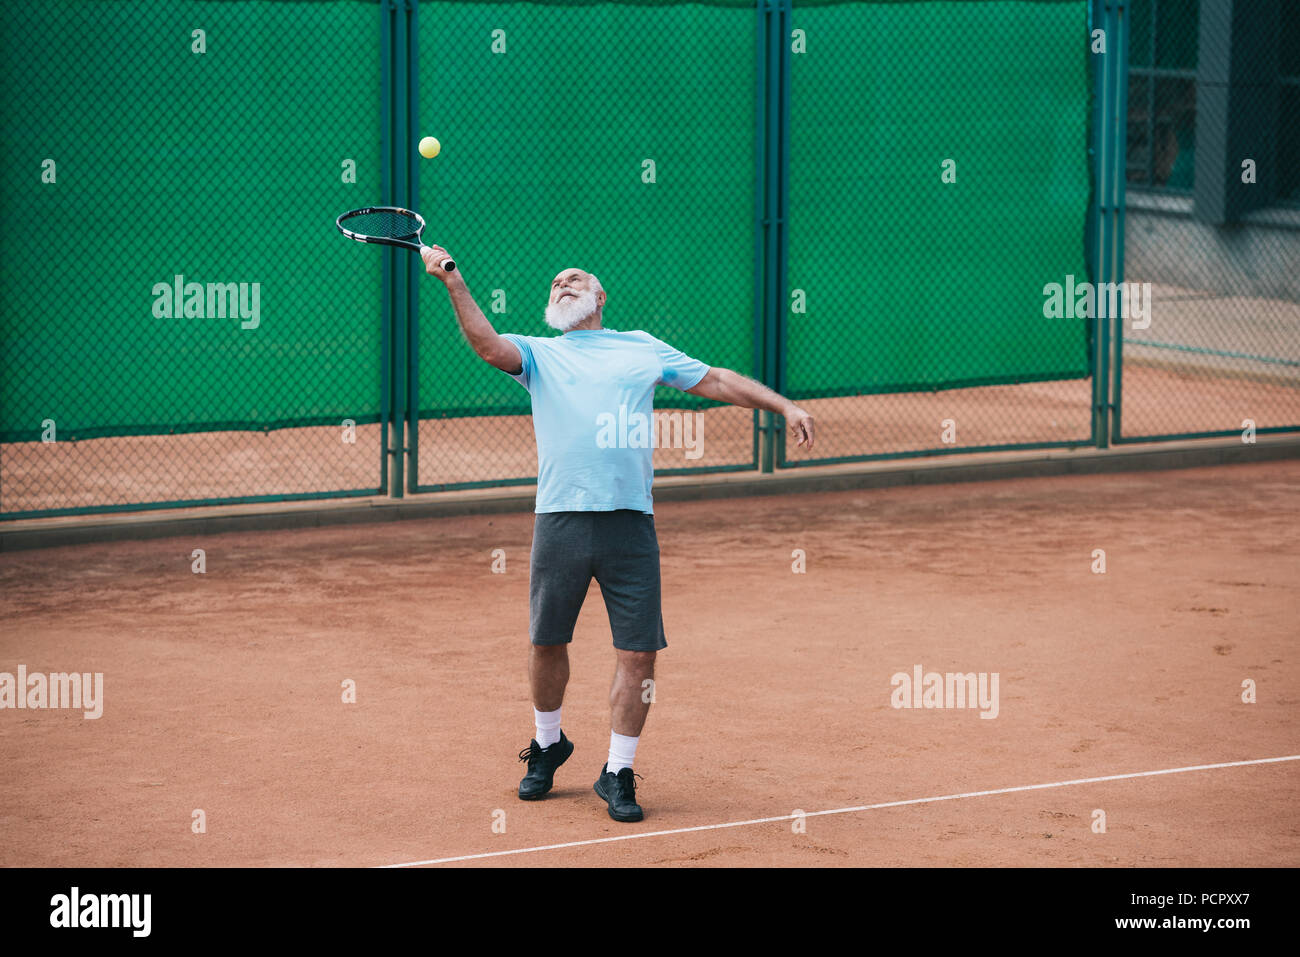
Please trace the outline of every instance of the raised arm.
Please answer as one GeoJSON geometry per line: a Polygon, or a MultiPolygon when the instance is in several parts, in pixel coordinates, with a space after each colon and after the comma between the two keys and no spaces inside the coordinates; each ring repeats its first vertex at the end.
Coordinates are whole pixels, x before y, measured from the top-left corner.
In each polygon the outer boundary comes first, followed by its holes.
{"type": "Polygon", "coordinates": [[[440,264],[451,256],[443,247],[432,246],[423,248],[421,253],[427,272],[442,282],[447,289],[462,333],[478,356],[495,367],[511,374],[522,372],[522,359],[518,349],[510,342],[499,335],[477,305],[469,291],[460,268],[448,273],[440,264]]]}
{"type": "Polygon", "coordinates": [[[759,382],[728,369],[713,366],[698,384],[685,391],[705,398],[746,408],[762,409],[785,417],[792,437],[809,450],[813,448],[814,434],[813,417],[792,402],[759,382]]]}

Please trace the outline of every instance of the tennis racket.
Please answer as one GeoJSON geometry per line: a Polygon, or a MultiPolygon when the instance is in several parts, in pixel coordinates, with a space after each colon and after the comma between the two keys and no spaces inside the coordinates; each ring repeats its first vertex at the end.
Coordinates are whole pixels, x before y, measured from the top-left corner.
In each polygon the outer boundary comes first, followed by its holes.
{"type": "MultiPolygon", "coordinates": [[[[337,228],[346,236],[356,241],[389,245],[420,251],[428,247],[422,242],[421,235],[425,227],[425,220],[418,214],[405,208],[381,206],[355,209],[340,215],[336,221],[337,228]]],[[[454,260],[448,259],[441,263],[442,268],[449,273],[456,269],[454,260]]]]}

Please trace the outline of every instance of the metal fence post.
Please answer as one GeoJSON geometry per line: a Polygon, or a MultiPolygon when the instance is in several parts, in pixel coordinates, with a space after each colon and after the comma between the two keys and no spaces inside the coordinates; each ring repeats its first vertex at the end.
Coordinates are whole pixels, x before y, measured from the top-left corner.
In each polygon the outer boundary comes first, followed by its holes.
{"type": "MultiPolygon", "coordinates": [[[[776,166],[772,173],[776,189],[776,247],[773,267],[774,339],[771,388],[783,395],[787,390],[786,376],[787,332],[789,306],[787,274],[788,258],[790,85],[791,75],[791,30],[792,0],[777,0],[778,12],[774,49],[778,71],[777,99],[776,166]]],[[[776,465],[785,464],[785,422],[783,416],[773,415],[771,419],[776,465]]]]}
{"type": "MultiPolygon", "coordinates": [[[[380,367],[380,469],[379,489],[389,492],[392,419],[391,363],[393,314],[392,277],[395,250],[385,246],[381,248],[382,272],[380,295],[382,304],[380,367]]],[[[380,204],[390,204],[392,194],[393,107],[392,92],[394,19],[396,12],[392,0],[386,0],[380,6],[380,58],[381,62],[380,105],[381,173],[380,204]]]]}
{"type": "MultiPolygon", "coordinates": [[[[756,302],[760,320],[756,325],[756,366],[761,381],[778,392],[784,390],[785,273],[787,246],[785,222],[788,185],[788,165],[789,61],[786,38],[789,32],[790,0],[764,0],[759,11],[759,97],[758,216],[759,232],[756,256],[756,288],[762,291],[756,302]]],[[[774,413],[762,412],[756,414],[759,467],[762,472],[772,472],[784,459],[783,427],[774,413]]]]}
{"type": "MultiPolygon", "coordinates": [[[[776,0],[762,0],[758,7],[758,55],[756,60],[758,75],[758,157],[756,173],[757,190],[756,307],[757,314],[755,348],[757,377],[766,384],[772,385],[775,345],[771,279],[775,236],[774,216],[776,203],[772,170],[778,159],[773,144],[775,129],[773,110],[775,100],[773,85],[779,80],[772,53],[776,0]]],[[[758,448],[758,465],[761,472],[774,471],[775,450],[772,441],[773,415],[766,411],[755,411],[758,448]]]]}
{"type": "MultiPolygon", "coordinates": [[[[1093,270],[1092,281],[1099,291],[1107,278],[1109,266],[1107,253],[1110,221],[1108,216],[1107,197],[1110,174],[1110,103],[1109,99],[1110,55],[1113,38],[1108,0],[1093,0],[1090,19],[1093,28],[1102,30],[1106,51],[1093,59],[1093,157],[1094,195],[1090,216],[1092,220],[1092,248],[1090,252],[1093,270]]],[[[1092,387],[1091,434],[1094,444],[1100,448],[1105,447],[1105,424],[1106,384],[1103,341],[1106,321],[1103,316],[1102,296],[1098,295],[1095,313],[1091,318],[1092,328],[1091,357],[1092,387]]],[[[1092,35],[1088,39],[1091,54],[1092,35]]]]}
{"type": "MultiPolygon", "coordinates": [[[[768,23],[771,17],[771,0],[761,0],[756,6],[756,25],[755,170],[753,375],[765,383],[768,378],[768,360],[765,331],[767,327],[766,252],[768,226],[766,208],[768,144],[767,139],[767,49],[768,23]]],[[[767,440],[769,414],[756,409],[753,414],[755,464],[763,473],[772,471],[770,444],[767,440]]]]}
{"type": "MultiPolygon", "coordinates": [[[[1115,283],[1123,283],[1125,278],[1126,186],[1127,127],[1128,123],[1128,80],[1130,45],[1130,0],[1112,0],[1114,11],[1114,28],[1118,38],[1114,48],[1114,56],[1115,169],[1113,202],[1115,283]]],[[[1112,441],[1119,441],[1121,437],[1123,330],[1123,319],[1118,317],[1115,324],[1114,341],[1113,387],[1108,377],[1107,384],[1111,417],[1110,437],[1112,441]]]]}
{"type": "MultiPolygon", "coordinates": [[[[414,254],[406,254],[407,282],[403,313],[407,360],[405,368],[405,428],[407,439],[407,464],[406,489],[414,493],[419,483],[418,446],[419,414],[419,288],[423,273],[422,260],[414,254]]],[[[402,79],[407,100],[405,141],[402,145],[406,168],[405,195],[400,205],[410,209],[416,209],[419,193],[419,165],[412,156],[418,134],[418,0],[404,0],[407,29],[405,48],[406,64],[402,79]]]]}
{"type": "MultiPolygon", "coordinates": [[[[406,297],[410,274],[406,251],[392,250],[391,283],[389,297],[392,320],[390,324],[390,400],[391,406],[389,495],[401,499],[404,495],[405,424],[408,413],[406,375],[407,349],[407,316],[406,297]]],[[[405,9],[405,0],[387,0],[394,24],[391,48],[390,93],[392,100],[390,135],[390,149],[392,169],[391,194],[385,201],[391,205],[404,205],[407,198],[409,157],[408,100],[407,76],[410,68],[407,56],[409,24],[405,9]]]]}
{"type": "Polygon", "coordinates": [[[1096,261],[1096,313],[1094,324],[1093,434],[1097,448],[1106,448],[1119,433],[1119,388],[1122,345],[1122,318],[1110,315],[1108,285],[1123,282],[1123,210],[1125,190],[1128,0],[1098,0],[1104,7],[1099,23],[1104,31],[1105,51],[1095,72],[1096,84],[1097,196],[1096,261]]]}

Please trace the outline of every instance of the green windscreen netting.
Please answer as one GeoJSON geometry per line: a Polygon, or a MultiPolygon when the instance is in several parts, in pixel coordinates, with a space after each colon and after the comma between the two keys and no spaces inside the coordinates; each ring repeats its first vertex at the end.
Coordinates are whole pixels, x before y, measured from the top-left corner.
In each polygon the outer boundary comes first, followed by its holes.
{"type": "MultiPolygon", "coordinates": [[[[563,268],[575,266],[595,272],[608,293],[604,325],[619,330],[643,329],[710,364],[752,372],[755,303],[756,27],[753,4],[565,4],[425,2],[419,10],[420,120],[444,144],[439,158],[421,165],[420,205],[429,224],[425,234],[453,251],[480,306],[499,332],[554,336],[542,319],[551,280],[563,268]]],[[[528,396],[516,383],[482,363],[463,342],[442,289],[425,287],[421,299],[419,407],[431,416],[528,410],[528,396]]]]}
{"type": "Polygon", "coordinates": [[[0,182],[5,196],[0,221],[0,439],[35,440],[47,418],[67,437],[378,420],[380,391],[381,257],[342,239],[332,219],[347,208],[376,202],[380,187],[379,6],[372,2],[193,2],[140,3],[41,0],[5,6],[0,41],[3,117],[0,133],[0,182]],[[344,182],[348,162],[355,166],[355,182],[344,182]]]}
{"type": "MultiPolygon", "coordinates": [[[[380,4],[195,0],[150,4],[44,0],[5,7],[1,33],[0,250],[0,440],[34,440],[48,418],[64,437],[375,421],[379,414],[382,288],[380,253],[342,240],[331,224],[341,210],[378,201],[381,185],[380,4]]],[[[802,304],[787,303],[786,388],[797,397],[1086,375],[1085,323],[1042,318],[1043,283],[1085,278],[1083,232],[1088,190],[1085,2],[795,4],[792,21],[808,51],[791,54],[788,289],[802,304]],[[955,184],[940,181],[944,160],[955,162],[955,184]]],[[[442,139],[442,156],[420,163],[417,206],[429,222],[426,238],[452,249],[484,310],[500,331],[552,335],[541,319],[550,277],[573,264],[593,270],[608,289],[607,326],[645,329],[709,363],[754,372],[756,204],[760,64],[754,3],[425,3],[418,18],[419,131],[442,139]]],[[[465,347],[442,292],[422,279],[418,399],[424,416],[523,411],[528,396],[465,347]]]]}
{"type": "Polygon", "coordinates": [[[1084,232],[1089,196],[1087,141],[1091,80],[1088,66],[1086,2],[794,3],[793,27],[802,33],[803,50],[791,54],[787,356],[785,387],[798,398],[1079,377],[1088,374],[1087,331],[1084,319],[1044,319],[1044,284],[1085,281],[1084,232]]]}

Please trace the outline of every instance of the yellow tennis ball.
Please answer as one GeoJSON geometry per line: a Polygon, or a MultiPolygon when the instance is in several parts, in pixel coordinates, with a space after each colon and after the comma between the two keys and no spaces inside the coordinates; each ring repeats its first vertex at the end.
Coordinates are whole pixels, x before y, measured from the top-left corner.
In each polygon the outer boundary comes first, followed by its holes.
{"type": "Polygon", "coordinates": [[[435,137],[427,136],[421,139],[419,145],[419,152],[426,158],[434,158],[440,153],[440,143],[435,137]]]}

